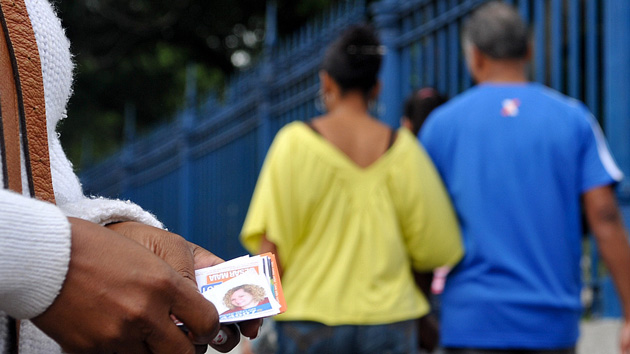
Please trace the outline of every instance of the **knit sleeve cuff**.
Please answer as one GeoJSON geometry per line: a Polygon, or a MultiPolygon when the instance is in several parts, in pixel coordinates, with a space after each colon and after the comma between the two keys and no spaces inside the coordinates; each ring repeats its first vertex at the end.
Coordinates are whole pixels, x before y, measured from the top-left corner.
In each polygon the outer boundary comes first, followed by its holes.
{"type": "Polygon", "coordinates": [[[158,228],[163,228],[162,223],[152,214],[144,210],[139,206],[129,201],[113,199],[108,199],[100,197],[84,198],[78,201],[67,203],[59,206],[66,216],[79,218],[102,225],[106,225],[111,223],[129,221],[134,221],[158,228]]]}
{"type": "Polygon", "coordinates": [[[71,228],[68,220],[56,206],[48,203],[24,197],[2,189],[0,200],[0,309],[13,317],[20,319],[32,318],[42,313],[50,306],[61,290],[69,265],[71,246],[71,228]]]}

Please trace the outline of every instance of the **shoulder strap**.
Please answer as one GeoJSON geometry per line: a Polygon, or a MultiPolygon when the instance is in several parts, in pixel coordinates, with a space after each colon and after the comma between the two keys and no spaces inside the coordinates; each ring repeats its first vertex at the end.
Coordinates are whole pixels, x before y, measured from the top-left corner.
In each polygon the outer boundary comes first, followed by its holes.
{"type": "MultiPolygon", "coordinates": [[[[24,154],[29,193],[31,197],[54,203],[54,194],[51,174],[47,135],[45,101],[41,64],[37,44],[24,0],[0,0],[0,140],[1,158],[4,187],[22,194],[21,161],[21,146],[24,154]]],[[[7,352],[18,353],[20,321],[8,317],[7,352]]]]}
{"type": "Polygon", "coordinates": [[[2,142],[2,160],[4,188],[7,188],[19,193],[22,192],[21,168],[19,118],[16,87],[14,81],[13,66],[11,58],[12,57],[7,44],[4,25],[0,27],[0,117],[0,129],[2,129],[1,144],[2,142]]]}
{"type": "Polygon", "coordinates": [[[21,132],[21,146],[24,153],[29,192],[31,196],[54,203],[47,135],[44,89],[39,52],[24,0],[0,0],[0,19],[2,34],[0,49],[0,110],[2,117],[3,139],[2,159],[6,186],[15,190],[21,189],[20,144],[15,144],[20,140],[19,136],[21,132]]]}

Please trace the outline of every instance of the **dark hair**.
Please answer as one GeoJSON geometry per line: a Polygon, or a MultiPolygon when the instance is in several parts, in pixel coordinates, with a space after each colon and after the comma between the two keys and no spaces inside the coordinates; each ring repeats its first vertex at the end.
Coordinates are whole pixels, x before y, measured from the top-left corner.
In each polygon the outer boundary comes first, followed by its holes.
{"type": "Polygon", "coordinates": [[[462,35],[462,41],[464,45],[471,44],[478,48],[481,52],[495,59],[519,59],[523,58],[527,55],[529,42],[529,34],[527,25],[520,16],[518,12],[513,6],[497,1],[491,1],[477,8],[463,26],[462,35]]]}
{"type": "Polygon", "coordinates": [[[407,119],[409,119],[412,125],[412,131],[416,136],[424,122],[430,113],[436,108],[448,100],[442,95],[434,89],[430,87],[426,87],[416,91],[407,98],[404,105],[404,114],[407,119]]]}
{"type": "Polygon", "coordinates": [[[384,50],[380,43],[374,30],[371,26],[365,25],[355,25],[344,31],[327,49],[322,64],[322,70],[326,71],[341,88],[342,93],[354,90],[359,90],[366,96],[376,84],[384,50]]]}

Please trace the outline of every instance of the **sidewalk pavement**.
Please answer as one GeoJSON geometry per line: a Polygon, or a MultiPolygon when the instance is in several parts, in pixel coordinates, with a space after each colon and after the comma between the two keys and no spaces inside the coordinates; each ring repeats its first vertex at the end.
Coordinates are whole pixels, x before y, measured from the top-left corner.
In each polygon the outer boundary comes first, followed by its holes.
{"type": "Polygon", "coordinates": [[[621,328],[622,322],[620,319],[599,319],[601,320],[585,321],[581,323],[581,335],[578,343],[577,354],[619,354],[619,333],[621,328]]]}
{"type": "MultiPolygon", "coordinates": [[[[577,348],[577,354],[619,354],[618,343],[618,338],[621,327],[621,320],[617,319],[600,319],[598,320],[585,321],[581,323],[581,333],[577,348]]],[[[241,354],[242,352],[240,345],[229,353],[236,354],[241,354]]],[[[218,353],[210,348],[206,353],[218,353]]]]}

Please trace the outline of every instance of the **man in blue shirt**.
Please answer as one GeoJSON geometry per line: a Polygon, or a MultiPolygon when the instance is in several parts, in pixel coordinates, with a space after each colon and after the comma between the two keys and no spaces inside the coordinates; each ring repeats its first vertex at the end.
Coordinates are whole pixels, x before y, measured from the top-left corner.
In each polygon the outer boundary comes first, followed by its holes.
{"type": "Polygon", "coordinates": [[[461,224],[467,254],[449,276],[442,298],[442,342],[447,354],[508,353],[575,353],[581,312],[581,207],[616,284],[624,309],[625,319],[621,335],[622,354],[630,351],[630,250],[612,186],[623,177],[612,158],[597,122],[583,104],[539,84],[527,82],[526,67],[530,54],[527,26],[511,6],[498,2],[490,2],[475,11],[463,28],[462,41],[469,69],[478,85],[439,108],[430,116],[422,129],[420,138],[444,180],[461,224]]]}

